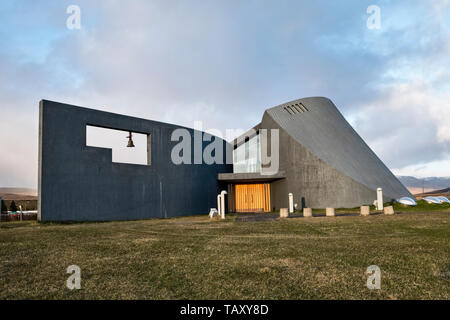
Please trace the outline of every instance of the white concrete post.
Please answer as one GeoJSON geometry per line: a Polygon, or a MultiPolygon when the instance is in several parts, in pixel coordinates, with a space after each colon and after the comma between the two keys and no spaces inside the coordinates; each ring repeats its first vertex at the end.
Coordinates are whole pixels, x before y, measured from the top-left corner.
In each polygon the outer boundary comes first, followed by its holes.
{"type": "Polygon", "coordinates": [[[293,196],[293,194],[291,193],[288,194],[289,202],[289,213],[293,213],[294,211],[293,196]]]}
{"type": "Polygon", "coordinates": [[[221,195],[220,193],[217,197],[217,210],[219,215],[221,215],[221,195]]]}
{"type": "Polygon", "coordinates": [[[221,218],[224,219],[225,219],[225,196],[227,193],[227,191],[222,191],[220,195],[221,199],[221,218]]]}
{"type": "Polygon", "coordinates": [[[20,213],[20,221],[22,221],[23,220],[23,216],[22,205],[19,205],[20,213]]]}
{"type": "Polygon", "coordinates": [[[382,188],[378,188],[377,191],[377,210],[383,210],[383,197],[382,188]]]}

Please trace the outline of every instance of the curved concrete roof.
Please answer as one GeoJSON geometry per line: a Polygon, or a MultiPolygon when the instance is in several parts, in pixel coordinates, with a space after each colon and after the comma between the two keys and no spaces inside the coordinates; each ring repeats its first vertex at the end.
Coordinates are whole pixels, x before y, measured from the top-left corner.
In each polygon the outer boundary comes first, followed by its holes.
{"type": "Polygon", "coordinates": [[[379,187],[383,188],[384,195],[395,199],[404,196],[412,196],[409,192],[376,155],[345,119],[330,99],[319,97],[313,97],[292,101],[266,110],[266,114],[270,116],[275,122],[299,143],[308,149],[311,153],[347,176],[371,189],[375,190],[379,187]]]}

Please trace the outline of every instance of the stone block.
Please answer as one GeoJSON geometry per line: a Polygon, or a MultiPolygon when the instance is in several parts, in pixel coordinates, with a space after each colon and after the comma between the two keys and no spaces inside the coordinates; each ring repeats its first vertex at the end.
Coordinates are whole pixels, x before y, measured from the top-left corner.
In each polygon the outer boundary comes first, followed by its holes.
{"type": "Polygon", "coordinates": [[[304,208],[303,211],[303,216],[306,217],[312,217],[312,209],[310,208],[304,208]]]}
{"type": "Polygon", "coordinates": [[[387,206],[389,207],[384,207],[384,214],[387,215],[394,215],[395,212],[394,211],[393,206],[387,206]]]}
{"type": "Polygon", "coordinates": [[[361,206],[360,209],[360,215],[363,216],[369,216],[370,214],[370,207],[368,206],[361,206]]]}
{"type": "Polygon", "coordinates": [[[280,218],[285,218],[289,217],[289,215],[288,208],[281,208],[280,211],[280,218]]]}

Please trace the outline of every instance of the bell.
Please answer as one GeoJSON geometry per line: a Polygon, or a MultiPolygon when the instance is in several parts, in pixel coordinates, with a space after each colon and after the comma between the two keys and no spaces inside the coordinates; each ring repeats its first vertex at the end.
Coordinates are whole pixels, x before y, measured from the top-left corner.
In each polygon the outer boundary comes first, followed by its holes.
{"type": "Polygon", "coordinates": [[[130,132],[128,137],[126,138],[130,139],[128,141],[127,147],[130,148],[134,148],[135,146],[132,139],[132,132],[130,132]]]}

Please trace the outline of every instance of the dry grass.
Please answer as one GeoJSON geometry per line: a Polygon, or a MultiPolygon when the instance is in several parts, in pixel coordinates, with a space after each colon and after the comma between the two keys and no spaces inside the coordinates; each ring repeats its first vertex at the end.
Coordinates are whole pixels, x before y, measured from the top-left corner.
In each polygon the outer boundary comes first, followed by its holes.
{"type": "Polygon", "coordinates": [[[229,215],[225,221],[209,221],[208,217],[200,216],[164,220],[71,224],[39,224],[35,222],[7,223],[0,224],[0,299],[450,299],[450,213],[428,213],[407,213],[393,216],[296,218],[279,221],[253,222],[234,222],[235,217],[229,215]],[[66,268],[73,264],[80,266],[82,271],[82,290],[69,291],[65,286],[66,268]],[[374,263],[382,269],[382,289],[371,291],[366,288],[366,268],[374,263]]]}

